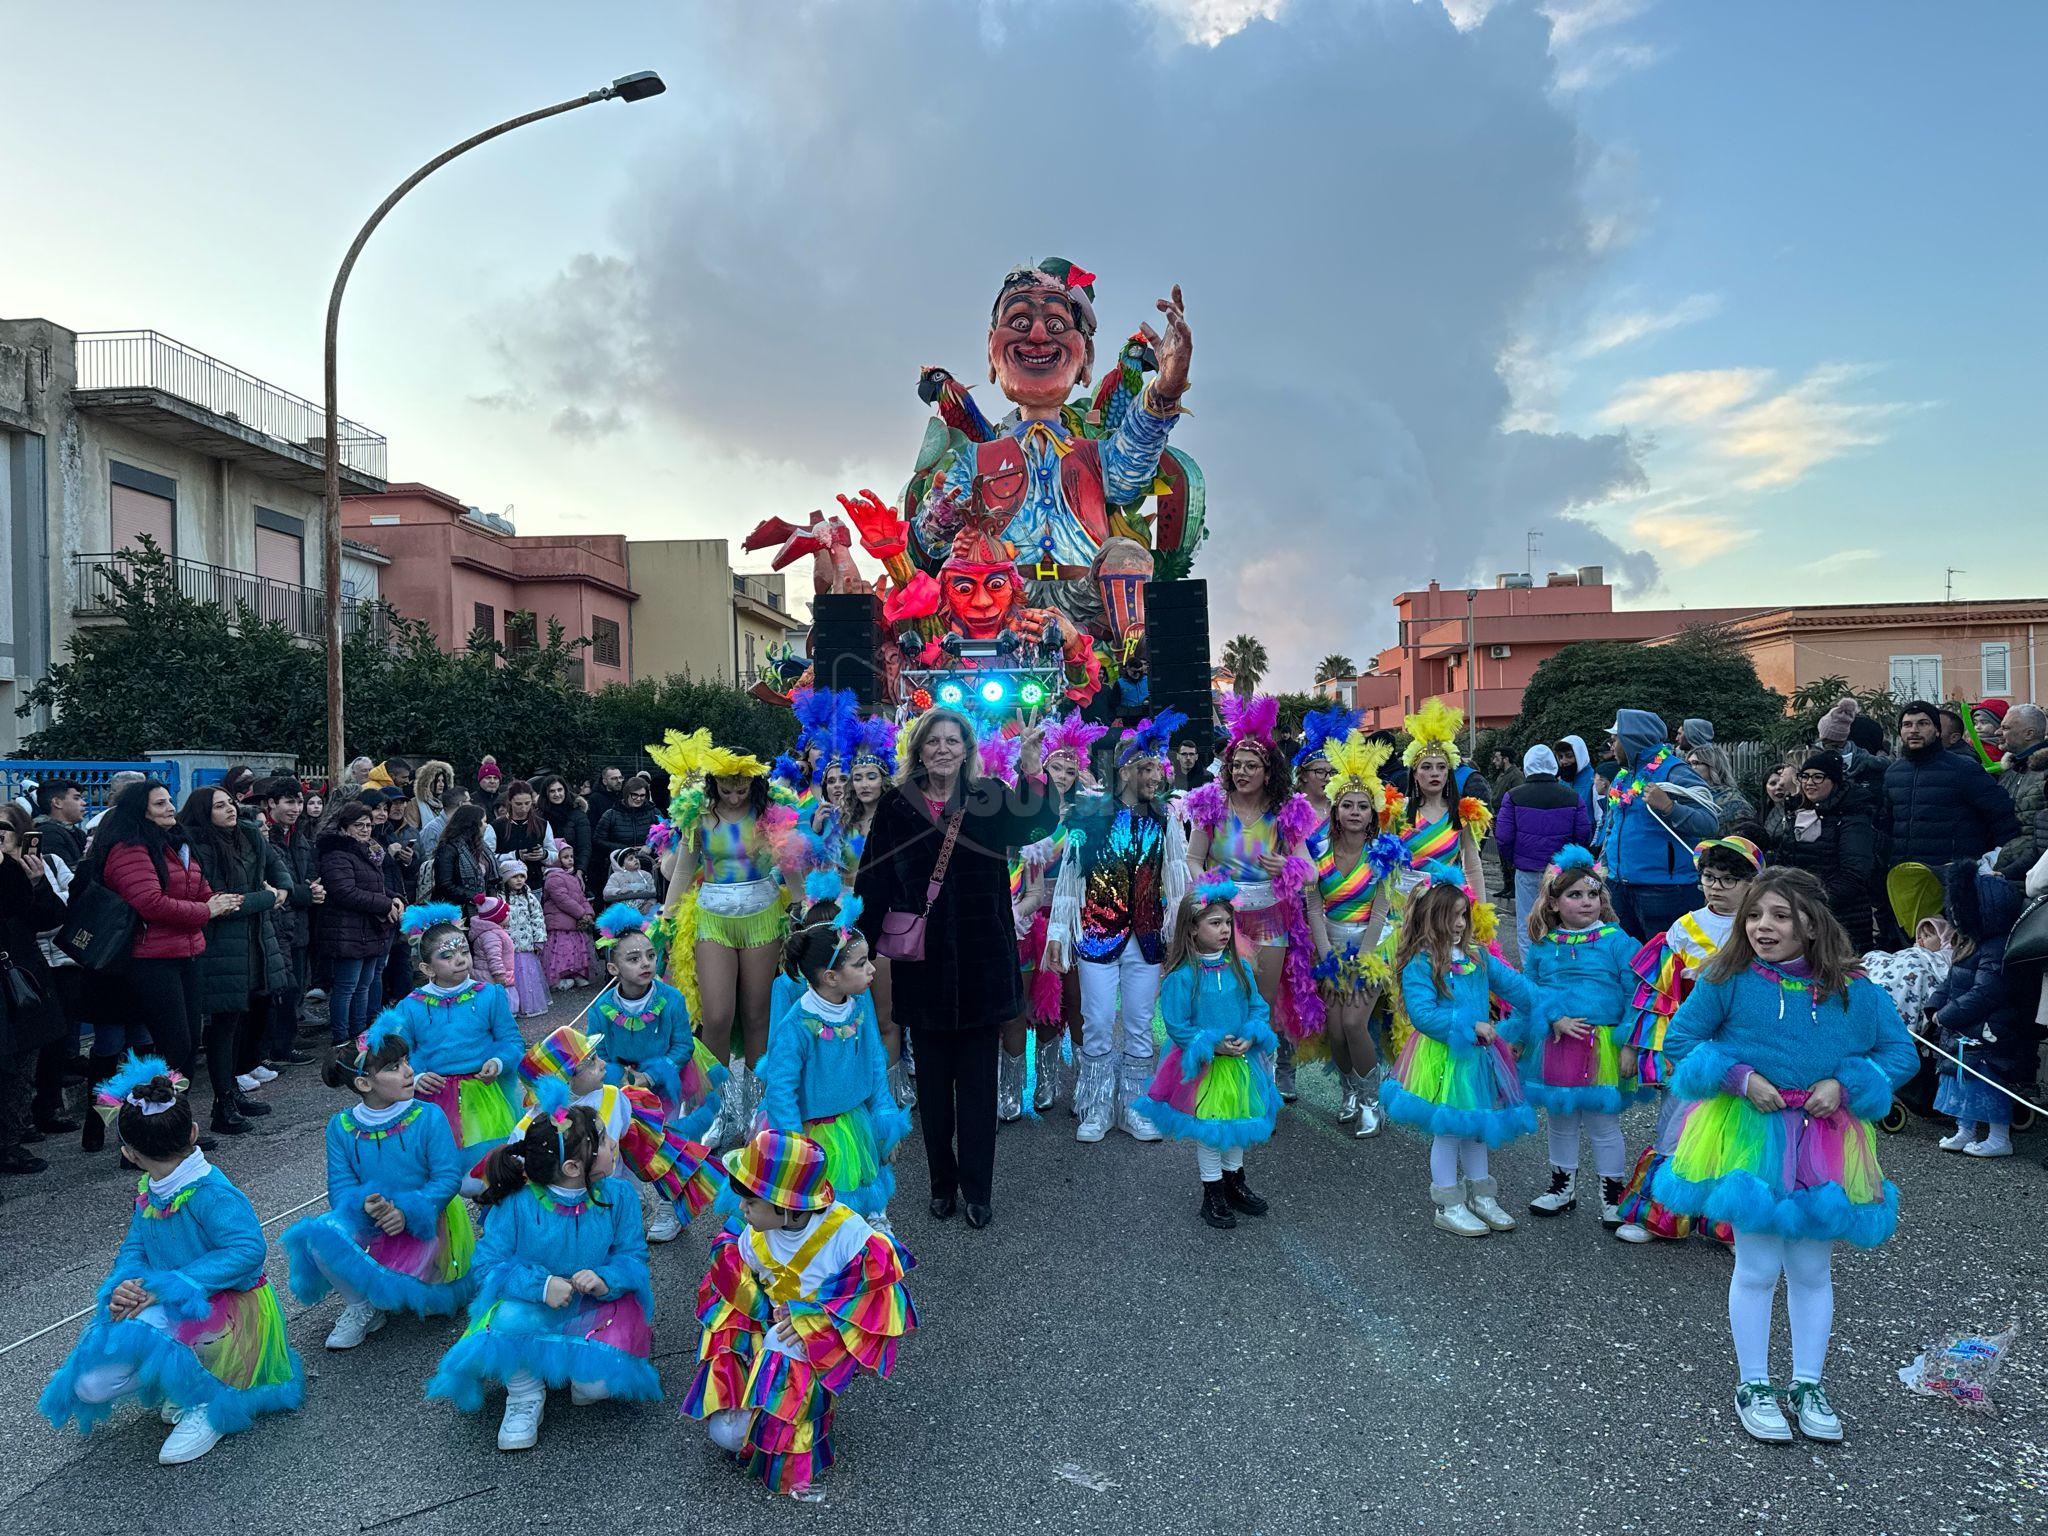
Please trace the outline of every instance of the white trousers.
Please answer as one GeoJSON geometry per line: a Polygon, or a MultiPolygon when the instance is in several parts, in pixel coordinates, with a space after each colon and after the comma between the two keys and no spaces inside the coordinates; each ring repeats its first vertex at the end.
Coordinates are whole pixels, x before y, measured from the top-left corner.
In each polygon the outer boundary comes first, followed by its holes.
{"type": "Polygon", "coordinates": [[[1438,1186],[1450,1186],[1463,1179],[1482,1179],[1488,1176],[1488,1149],[1483,1141],[1473,1138],[1459,1138],[1439,1134],[1432,1137],[1430,1150],[1431,1184],[1438,1186]]]}
{"type": "Polygon", "coordinates": [[[1083,1053],[1098,1060],[1120,1052],[1126,1056],[1145,1060],[1153,1055],[1152,1020],[1161,979],[1161,967],[1145,962],[1139,945],[1133,939],[1115,961],[1080,960],[1078,964],[1083,1022],[1083,1053]]]}
{"type": "Polygon", "coordinates": [[[1741,1382],[1769,1380],[1769,1346],[1778,1277],[1783,1273],[1792,1346],[1792,1376],[1796,1381],[1819,1382],[1831,1336],[1833,1304],[1831,1268],[1832,1240],[1787,1239],[1771,1234],[1739,1230],[1735,1233],[1734,1268],[1729,1287],[1729,1317],[1741,1382]]]}

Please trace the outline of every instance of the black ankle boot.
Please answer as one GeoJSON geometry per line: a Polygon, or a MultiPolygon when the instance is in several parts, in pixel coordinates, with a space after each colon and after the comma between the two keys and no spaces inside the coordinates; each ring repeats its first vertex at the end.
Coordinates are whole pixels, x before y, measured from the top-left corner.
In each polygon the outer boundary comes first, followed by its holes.
{"type": "Polygon", "coordinates": [[[238,1136],[252,1130],[250,1122],[239,1114],[230,1100],[217,1098],[214,1102],[210,1120],[210,1129],[219,1134],[238,1136]]]}
{"type": "Polygon", "coordinates": [[[119,1058],[111,1055],[92,1054],[88,1059],[87,1086],[87,1107],[81,1130],[81,1148],[87,1152],[98,1152],[104,1148],[106,1136],[106,1121],[98,1111],[96,1093],[99,1086],[113,1076],[118,1067],[119,1058]]]}
{"type": "Polygon", "coordinates": [[[250,1096],[237,1093],[235,1100],[235,1107],[240,1114],[247,1118],[259,1118],[273,1113],[273,1107],[250,1096]]]}
{"type": "Polygon", "coordinates": [[[1201,1218],[1210,1226],[1220,1229],[1233,1229],[1237,1224],[1237,1220],[1225,1196],[1223,1183],[1204,1181],[1201,1211],[1201,1218]]]}
{"type": "Polygon", "coordinates": [[[1244,1172],[1241,1168],[1234,1170],[1225,1170],[1222,1176],[1222,1190],[1228,1205],[1239,1212],[1256,1217],[1263,1217],[1269,1211],[1269,1203],[1249,1189],[1244,1172]]]}

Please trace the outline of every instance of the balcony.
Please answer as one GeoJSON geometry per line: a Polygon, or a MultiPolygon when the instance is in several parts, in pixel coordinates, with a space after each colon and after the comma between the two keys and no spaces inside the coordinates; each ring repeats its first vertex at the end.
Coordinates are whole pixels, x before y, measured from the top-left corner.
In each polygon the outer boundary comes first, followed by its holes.
{"type": "MultiPolygon", "coordinates": [[[[152,331],[79,333],[76,345],[77,382],[71,396],[77,409],[112,419],[214,458],[245,463],[265,477],[318,494],[324,489],[325,408],[152,331]]],[[[386,485],[387,439],[343,418],[337,422],[339,473],[343,495],[382,493],[386,485]]]]}
{"type": "MultiPolygon", "coordinates": [[[[252,573],[185,559],[172,559],[169,563],[181,595],[232,610],[245,608],[260,620],[279,624],[296,638],[321,644],[325,641],[324,596],[320,591],[252,573]]],[[[132,578],[138,569],[134,552],[84,553],[72,556],[75,598],[73,616],[82,619],[105,619],[118,614],[118,594],[112,573],[132,578]]],[[[382,641],[389,638],[388,614],[380,605],[343,597],[342,605],[345,634],[369,631],[382,641]]]]}

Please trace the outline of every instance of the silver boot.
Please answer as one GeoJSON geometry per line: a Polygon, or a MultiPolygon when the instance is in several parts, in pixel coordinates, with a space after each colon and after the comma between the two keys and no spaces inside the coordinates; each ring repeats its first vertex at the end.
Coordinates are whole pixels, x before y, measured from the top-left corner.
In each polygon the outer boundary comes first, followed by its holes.
{"type": "Polygon", "coordinates": [[[1351,1120],[1356,1116],[1363,1096],[1363,1080],[1356,1074],[1347,1071],[1339,1074],[1341,1091],[1340,1110],[1337,1118],[1339,1123],[1351,1120]]]}
{"type": "Polygon", "coordinates": [[[1074,1103],[1081,1122],[1075,1136],[1077,1141],[1085,1143],[1099,1142],[1105,1137],[1116,1116],[1116,1062],[1111,1056],[1093,1057],[1084,1055],[1078,1065],[1074,1103]]]}
{"type": "Polygon", "coordinates": [[[909,1109],[915,1104],[916,1094],[907,1059],[900,1055],[898,1059],[889,1066],[888,1073],[888,1083],[894,1100],[900,1108],[909,1109]]]}
{"type": "Polygon", "coordinates": [[[1012,1123],[1022,1118],[1023,1112],[1022,1101],[1026,1072],[1026,1055],[1021,1051],[1014,1054],[999,1048],[997,1098],[997,1115],[1000,1123],[1012,1123]]]}
{"type": "Polygon", "coordinates": [[[1063,1068],[1060,1038],[1055,1037],[1050,1040],[1039,1043],[1036,1049],[1033,1108],[1041,1114],[1056,1105],[1063,1068]]]}
{"type": "Polygon", "coordinates": [[[1296,1060],[1297,1050],[1295,1042],[1283,1035],[1279,1041],[1274,1075],[1276,1087],[1283,1102],[1291,1104],[1296,1101],[1298,1094],[1296,1084],[1296,1060]]]}
{"type": "Polygon", "coordinates": [[[1377,1099],[1379,1070],[1376,1066],[1371,1072],[1357,1075],[1360,1097],[1353,1133],[1355,1137],[1362,1139],[1373,1137],[1380,1133],[1384,1123],[1383,1113],[1377,1099]]]}
{"type": "Polygon", "coordinates": [[[1156,1062],[1151,1058],[1126,1055],[1122,1059],[1119,1083],[1119,1127],[1133,1139],[1142,1142],[1155,1142],[1162,1139],[1160,1132],[1151,1120],[1139,1107],[1139,1102],[1146,1094],[1156,1070],[1156,1062]]]}

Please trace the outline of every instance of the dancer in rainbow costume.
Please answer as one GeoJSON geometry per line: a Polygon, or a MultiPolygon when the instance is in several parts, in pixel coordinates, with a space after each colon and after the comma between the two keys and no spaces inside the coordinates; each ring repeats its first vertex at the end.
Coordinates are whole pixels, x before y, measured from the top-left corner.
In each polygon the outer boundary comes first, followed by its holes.
{"type": "Polygon", "coordinates": [[[1332,815],[1323,835],[1312,844],[1318,876],[1309,894],[1308,913],[1318,955],[1315,973],[1327,1006],[1325,1034],[1341,1087],[1340,1124],[1351,1120],[1355,1137],[1372,1137],[1382,1129],[1381,1111],[1374,1100],[1379,1068],[1371,1020],[1390,973],[1380,946],[1387,914],[1387,879],[1393,871],[1404,866],[1407,857],[1400,839],[1384,829],[1400,797],[1391,794],[1378,776],[1392,749],[1355,729],[1339,741],[1325,741],[1318,751],[1332,773],[1327,785],[1332,815]]]}
{"type": "Polygon", "coordinates": [[[1777,867],[1758,874],[1745,891],[1730,934],[1671,1023],[1665,1046],[1674,1065],[1670,1091],[1689,1101],[1670,1162],[1656,1173],[1651,1193],[1678,1214],[1727,1221],[1735,1231],[1728,1314],[1738,1363],[1737,1410],[1743,1429],[1758,1440],[1787,1441],[1792,1435],[1769,1372],[1769,1346],[1777,1282],[1786,1279],[1793,1366],[1786,1401],[1808,1439],[1840,1440],[1843,1428],[1820,1384],[1833,1319],[1832,1247],[1838,1241],[1874,1248],[1897,1227],[1898,1192],[1879,1170],[1873,1125],[1919,1065],[1913,1042],[1887,995],[1857,971],[1857,957],[1815,877],[1803,870],[1777,867]]]}
{"type": "MultiPolygon", "coordinates": [[[[1631,1021],[1617,1059],[1623,1074],[1664,1095],[1651,1141],[1633,1167],[1620,1204],[1622,1223],[1615,1235],[1623,1241],[1639,1245],[1655,1238],[1677,1240],[1693,1235],[1692,1219],[1664,1209],[1651,1196],[1652,1182],[1676,1144],[1681,1102],[1669,1092],[1670,1064],[1664,1045],[1669,1024],[1711,958],[1728,939],[1747,884],[1762,868],[1763,858],[1755,843],[1743,837],[1726,837],[1698,844],[1694,853],[1705,905],[1683,916],[1639,950],[1630,966],[1639,980],[1631,1006],[1631,1021]]],[[[1725,1242],[1733,1232],[1722,1222],[1702,1229],[1725,1242]]]]}
{"type": "Polygon", "coordinates": [[[396,1310],[423,1317],[448,1315],[464,1307],[475,1288],[469,1272],[476,1238],[467,1206],[459,1195],[465,1166],[445,1116],[415,1098],[410,1042],[388,1014],[338,1051],[324,1073],[329,1086],[350,1088],[360,1102],[332,1116],[325,1135],[328,1212],[306,1217],[284,1231],[281,1241],[291,1261],[292,1294],[309,1307],[337,1290],[346,1304],[324,1343],[331,1351],[357,1347],[396,1310]]]}
{"type": "Polygon", "coordinates": [[[1620,1227],[1626,1157],[1619,1113],[1648,1092],[1632,1073],[1622,1074],[1620,1040],[1636,978],[1631,966],[1639,946],[1617,925],[1605,890],[1605,872],[1586,848],[1568,843],[1547,866],[1527,918],[1528,943],[1524,951],[1523,973],[1561,1012],[1547,1032],[1522,1028],[1520,1069],[1525,1097],[1546,1113],[1551,1169],[1550,1186],[1529,1203],[1532,1215],[1558,1217],[1575,1208],[1581,1128],[1590,1142],[1601,1184],[1601,1221],[1610,1230],[1620,1227]]]}
{"type": "Polygon", "coordinates": [[[700,1139],[717,1113],[717,1095],[729,1072],[692,1029],[687,1004],[678,990],[655,974],[656,963],[646,917],[627,902],[610,906],[597,918],[597,948],[605,955],[612,981],[587,1010],[606,1041],[607,1083],[650,1089],[658,1096],[663,1116],[686,1137],[700,1139]]]}
{"type": "Polygon", "coordinates": [[[699,1366],[682,1405],[686,1416],[704,1421],[713,1443],[740,1458],[770,1489],[804,1498],[833,1459],[830,1437],[838,1395],[864,1370],[886,1379],[893,1369],[898,1342],[916,1327],[916,1313],[902,1281],[915,1263],[909,1253],[834,1197],[822,1148],[803,1135],[766,1129],[724,1160],[741,1212],[715,1240],[698,1296],[699,1366]]]}
{"type": "Polygon", "coordinates": [[[180,1079],[159,1059],[133,1056],[95,1091],[99,1111],[118,1122],[122,1157],[143,1172],[125,1236],[81,1338],[42,1392],[38,1408],[56,1426],[73,1419],[87,1432],[122,1398],[132,1395],[176,1425],[157,1456],[161,1464],[181,1464],[202,1457],[226,1434],[245,1429],[261,1414],[297,1408],[303,1399],[304,1369],[287,1341],[282,1309],[264,1274],[266,1241],[248,1198],[206,1160],[180,1079]]]}
{"type": "Polygon", "coordinates": [[[1307,839],[1312,849],[1318,849],[1329,833],[1334,797],[1330,784],[1337,771],[1329,756],[1328,747],[1344,740],[1359,729],[1362,713],[1334,705],[1305,715],[1302,724],[1302,744],[1291,760],[1295,784],[1317,815],[1318,823],[1307,839]]]}
{"type": "Polygon", "coordinates": [[[1317,873],[1306,842],[1320,820],[1308,800],[1290,793],[1288,764],[1273,742],[1278,702],[1267,695],[1241,699],[1225,695],[1218,707],[1229,735],[1223,757],[1226,783],[1212,782],[1188,794],[1185,806],[1194,826],[1188,845],[1192,873],[1219,868],[1236,883],[1237,943],[1253,970],[1280,1037],[1275,1076],[1284,1102],[1294,1099],[1294,1061],[1298,1043],[1321,1033],[1325,1007],[1314,976],[1316,953],[1303,896],[1317,873]]]}

